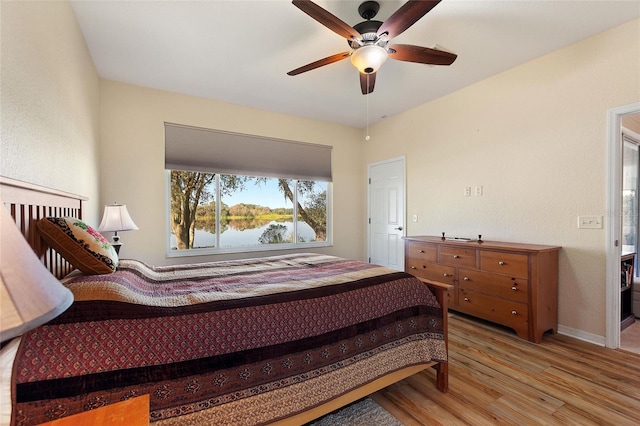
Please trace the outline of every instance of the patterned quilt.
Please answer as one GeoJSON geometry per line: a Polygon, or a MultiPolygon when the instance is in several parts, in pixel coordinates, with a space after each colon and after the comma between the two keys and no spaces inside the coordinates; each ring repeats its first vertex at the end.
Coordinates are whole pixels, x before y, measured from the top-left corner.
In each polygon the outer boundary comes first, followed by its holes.
{"type": "Polygon", "coordinates": [[[153,268],[141,262],[122,260],[116,272],[107,275],[79,276],[65,283],[74,293],[75,303],[61,316],[23,336],[14,367],[15,398],[12,422],[17,425],[33,425],[144,394],[150,394],[150,421],[160,424],[262,424],[300,412],[329,400],[388,373],[407,366],[446,359],[441,309],[430,289],[411,275],[358,261],[317,254],[298,254],[255,259],[153,268]]]}

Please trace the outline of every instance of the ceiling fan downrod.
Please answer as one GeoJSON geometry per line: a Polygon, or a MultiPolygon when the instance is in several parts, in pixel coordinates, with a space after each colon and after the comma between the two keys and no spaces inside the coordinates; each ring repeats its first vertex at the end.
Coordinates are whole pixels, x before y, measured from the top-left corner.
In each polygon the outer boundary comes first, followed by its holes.
{"type": "Polygon", "coordinates": [[[382,26],[383,22],[371,19],[377,15],[380,6],[378,2],[374,1],[365,1],[358,7],[358,12],[365,21],[359,23],[353,26],[354,29],[361,34],[361,40],[355,39],[347,42],[352,48],[356,49],[361,46],[369,43],[366,42],[378,43],[379,39],[377,35],[378,29],[382,26]]]}

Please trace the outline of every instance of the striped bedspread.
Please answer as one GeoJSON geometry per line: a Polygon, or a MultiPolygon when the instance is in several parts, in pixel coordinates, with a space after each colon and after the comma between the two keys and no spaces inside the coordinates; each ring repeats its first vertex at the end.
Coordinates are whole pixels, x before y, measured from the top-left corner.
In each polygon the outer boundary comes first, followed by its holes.
{"type": "Polygon", "coordinates": [[[150,420],[159,424],[261,424],[309,409],[404,366],[447,360],[442,324],[442,312],[430,289],[410,275],[366,263],[317,254],[297,254],[256,259],[154,268],[141,262],[122,260],[117,271],[110,275],[80,276],[65,283],[74,293],[75,303],[57,319],[24,335],[14,367],[15,398],[13,424],[34,425],[143,394],[150,394],[150,420]]]}

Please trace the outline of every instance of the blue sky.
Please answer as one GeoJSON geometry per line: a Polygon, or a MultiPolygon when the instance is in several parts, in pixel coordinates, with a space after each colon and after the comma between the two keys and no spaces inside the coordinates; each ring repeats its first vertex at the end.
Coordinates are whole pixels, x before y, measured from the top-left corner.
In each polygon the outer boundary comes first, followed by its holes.
{"type": "Polygon", "coordinates": [[[239,192],[230,197],[229,196],[223,197],[223,202],[230,206],[232,206],[240,203],[255,204],[262,206],[267,206],[271,208],[283,207],[292,208],[292,203],[287,199],[286,201],[283,192],[278,189],[278,179],[269,179],[266,184],[262,182],[259,186],[252,182],[247,184],[245,191],[239,192]]]}

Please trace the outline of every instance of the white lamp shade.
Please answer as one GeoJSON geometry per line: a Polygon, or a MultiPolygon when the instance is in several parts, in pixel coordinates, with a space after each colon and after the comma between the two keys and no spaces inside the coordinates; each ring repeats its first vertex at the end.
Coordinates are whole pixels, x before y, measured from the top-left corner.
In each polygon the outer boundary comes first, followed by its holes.
{"type": "Polygon", "coordinates": [[[353,52],[351,56],[351,63],[357,68],[360,73],[368,74],[377,72],[381,65],[386,61],[388,54],[384,48],[377,45],[365,45],[360,47],[353,52]]]}
{"type": "Polygon", "coordinates": [[[0,339],[1,343],[47,322],[64,312],[73,303],[73,294],[56,279],[43,265],[25,239],[20,233],[6,208],[2,205],[0,213],[0,339]]]}
{"type": "Polygon", "coordinates": [[[98,229],[100,231],[113,231],[117,232],[122,231],[138,230],[139,229],[135,224],[129,214],[125,205],[113,204],[115,205],[106,205],[101,223],[98,229]]]}

